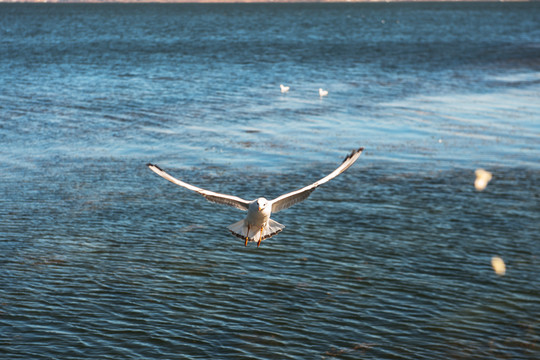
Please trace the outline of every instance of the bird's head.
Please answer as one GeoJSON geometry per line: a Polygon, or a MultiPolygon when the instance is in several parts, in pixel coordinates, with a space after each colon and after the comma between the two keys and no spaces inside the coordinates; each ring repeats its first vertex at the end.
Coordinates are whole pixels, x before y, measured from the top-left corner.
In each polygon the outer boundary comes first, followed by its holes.
{"type": "Polygon", "coordinates": [[[259,211],[263,210],[268,204],[268,200],[263,197],[261,197],[257,199],[257,203],[259,211]]]}

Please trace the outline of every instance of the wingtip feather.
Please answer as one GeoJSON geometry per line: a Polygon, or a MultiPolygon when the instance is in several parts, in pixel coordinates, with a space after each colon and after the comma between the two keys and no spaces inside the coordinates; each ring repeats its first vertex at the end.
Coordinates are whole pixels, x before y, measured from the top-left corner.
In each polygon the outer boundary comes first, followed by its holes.
{"type": "Polygon", "coordinates": [[[150,168],[155,168],[161,171],[163,171],[160,167],[156,165],[151,163],[147,163],[146,166],[150,168]]]}
{"type": "Polygon", "coordinates": [[[343,161],[344,162],[348,160],[354,156],[363,152],[364,148],[365,147],[361,147],[359,148],[354,150],[349,154],[346,157],[343,161]]]}

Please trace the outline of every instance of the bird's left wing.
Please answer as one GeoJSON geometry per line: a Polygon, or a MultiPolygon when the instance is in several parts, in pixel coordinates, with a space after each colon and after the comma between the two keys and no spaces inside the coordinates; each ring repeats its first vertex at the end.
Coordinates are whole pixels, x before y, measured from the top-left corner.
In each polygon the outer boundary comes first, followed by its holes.
{"type": "Polygon", "coordinates": [[[280,196],[275,199],[271,200],[272,208],[272,212],[274,213],[287,208],[306,199],[316,188],[334,178],[349,168],[359,157],[364,149],[362,146],[361,148],[354,150],[348,155],[337,169],[325,177],[312,184],[300,189],[280,196]]]}
{"type": "Polygon", "coordinates": [[[152,164],[146,164],[150,169],[157,174],[173,183],[198,193],[203,196],[208,200],[216,203],[228,205],[237,208],[241,210],[247,211],[249,207],[250,202],[241,198],[234,196],[214,192],[197,187],[184,182],[172,176],[157,166],[152,164]]]}

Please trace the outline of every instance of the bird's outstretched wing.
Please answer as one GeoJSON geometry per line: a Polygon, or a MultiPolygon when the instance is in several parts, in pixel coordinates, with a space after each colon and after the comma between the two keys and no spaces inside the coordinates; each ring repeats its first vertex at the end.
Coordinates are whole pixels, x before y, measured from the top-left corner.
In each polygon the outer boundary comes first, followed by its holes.
{"type": "Polygon", "coordinates": [[[349,168],[358,158],[364,149],[363,147],[352,151],[344,160],[340,166],[331,173],[325,177],[310,185],[300,189],[280,196],[270,201],[272,205],[272,212],[274,213],[287,208],[306,199],[316,188],[334,178],[349,168]]]}
{"type": "Polygon", "coordinates": [[[208,200],[216,203],[228,205],[237,208],[241,210],[247,211],[251,202],[238,197],[214,192],[203,189],[189,184],[177,179],[166,172],[157,166],[150,163],[146,165],[154,172],[164,178],[180,186],[184,187],[188,189],[196,192],[203,196],[208,200]]]}

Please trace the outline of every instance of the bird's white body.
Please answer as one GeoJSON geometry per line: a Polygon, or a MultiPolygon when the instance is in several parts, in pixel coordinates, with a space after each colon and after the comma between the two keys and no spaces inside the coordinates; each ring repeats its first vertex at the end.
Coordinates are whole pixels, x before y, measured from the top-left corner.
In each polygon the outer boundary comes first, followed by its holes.
{"type": "Polygon", "coordinates": [[[323,97],[328,95],[328,91],[326,90],[321,89],[323,88],[319,88],[319,93],[320,97],[323,97]]]}
{"type": "Polygon", "coordinates": [[[285,86],[282,84],[280,84],[281,93],[285,93],[289,91],[290,89],[290,87],[289,86],[285,86]]]}
{"type": "Polygon", "coordinates": [[[258,198],[252,201],[248,201],[238,197],[214,192],[197,187],[184,182],[170,175],[155,165],[148,164],[148,167],[153,171],[164,178],[178,185],[198,193],[210,201],[231,206],[248,212],[246,217],[228,227],[232,234],[245,240],[246,246],[249,241],[256,241],[259,247],[262,240],[269,238],[278,233],[285,227],[281,224],[269,218],[271,214],[287,208],[306,199],[318,186],[323,184],[332,179],[346,170],[356,161],[362,152],[364,148],[359,148],[346,157],[342,164],[330,174],[314,183],[298,190],[282,195],[272,200],[268,200],[263,197],[258,198]]]}
{"type": "Polygon", "coordinates": [[[264,198],[260,198],[250,203],[246,218],[229,226],[228,229],[236,236],[246,240],[246,241],[256,241],[259,243],[263,240],[271,237],[281,231],[285,226],[271,219],[270,218],[272,210],[271,206],[268,206],[268,201],[264,198]]]}
{"type": "Polygon", "coordinates": [[[245,219],[246,225],[257,228],[263,227],[267,225],[270,218],[271,212],[271,206],[268,206],[268,201],[264,198],[260,198],[250,204],[248,210],[247,215],[245,219]]]}

